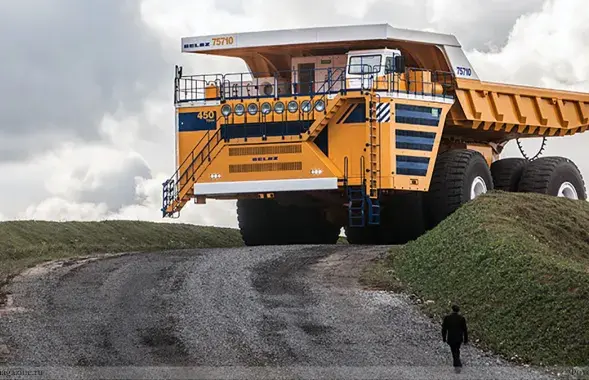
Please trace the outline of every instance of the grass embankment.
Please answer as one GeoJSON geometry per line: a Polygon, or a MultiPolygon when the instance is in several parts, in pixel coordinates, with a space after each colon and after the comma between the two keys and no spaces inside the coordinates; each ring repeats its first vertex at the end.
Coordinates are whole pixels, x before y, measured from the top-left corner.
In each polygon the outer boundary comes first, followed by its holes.
{"type": "Polygon", "coordinates": [[[0,222],[0,283],[9,276],[29,266],[48,260],[102,253],[113,253],[175,249],[243,246],[243,243],[238,230],[222,228],[206,227],[182,224],[140,222],[132,221],[74,222],[15,221],[17,222],[0,222]]]}
{"type": "Polygon", "coordinates": [[[369,270],[364,277],[377,286],[395,290],[405,288],[423,300],[435,301],[422,305],[427,313],[439,321],[453,302],[460,304],[468,321],[473,341],[480,338],[480,344],[508,358],[516,357],[524,362],[537,365],[589,365],[589,203],[532,194],[509,194],[496,192],[482,197],[464,206],[437,227],[419,239],[393,251],[387,259],[369,270]]]}

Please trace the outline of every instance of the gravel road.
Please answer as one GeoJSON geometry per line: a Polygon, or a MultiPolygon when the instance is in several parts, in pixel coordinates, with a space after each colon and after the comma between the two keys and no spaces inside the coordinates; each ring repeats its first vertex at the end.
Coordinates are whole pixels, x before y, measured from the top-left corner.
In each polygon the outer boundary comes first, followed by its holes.
{"type": "Polygon", "coordinates": [[[449,348],[441,342],[439,325],[422,316],[405,296],[361,289],[356,279],[362,265],[385,251],[383,247],[337,246],[277,247],[197,250],[123,255],[89,261],[56,263],[35,268],[18,277],[5,289],[9,296],[0,311],[0,360],[9,368],[37,368],[45,377],[106,378],[299,378],[492,379],[540,379],[544,376],[527,368],[512,366],[471,346],[463,348],[464,367],[461,374],[453,373],[449,348]]]}

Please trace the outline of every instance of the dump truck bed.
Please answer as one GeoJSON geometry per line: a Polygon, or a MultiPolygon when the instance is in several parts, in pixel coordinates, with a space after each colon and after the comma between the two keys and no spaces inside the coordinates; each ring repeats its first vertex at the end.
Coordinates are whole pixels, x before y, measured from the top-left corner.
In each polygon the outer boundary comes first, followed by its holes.
{"type": "Polygon", "coordinates": [[[485,82],[477,80],[456,79],[456,102],[450,113],[446,123],[446,127],[465,127],[477,131],[484,131],[494,134],[499,139],[529,136],[565,136],[587,131],[589,124],[589,94],[575,92],[559,91],[532,87],[485,82]]]}

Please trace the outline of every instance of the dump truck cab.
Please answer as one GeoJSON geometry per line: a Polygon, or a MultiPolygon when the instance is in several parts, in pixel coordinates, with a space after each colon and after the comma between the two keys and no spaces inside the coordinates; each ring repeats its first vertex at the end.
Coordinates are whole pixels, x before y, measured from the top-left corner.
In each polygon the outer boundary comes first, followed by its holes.
{"type": "MultiPolygon", "coordinates": [[[[522,173],[529,160],[504,161],[498,158],[507,141],[528,137],[568,135],[584,132],[589,125],[589,102],[588,95],[482,82],[454,36],[401,29],[381,24],[240,33],[182,38],[182,51],[188,54],[203,54],[241,59],[249,70],[242,73],[186,74],[181,67],[176,67],[175,84],[177,172],[163,184],[163,216],[175,218],[190,199],[201,205],[209,199],[237,199],[239,223],[246,244],[335,243],[343,226],[351,243],[401,243],[419,236],[425,229],[433,227],[461,205],[494,188],[517,189],[517,183],[535,183],[522,173]]],[[[525,187],[585,200],[584,184],[570,164],[558,163],[568,173],[561,183],[525,187]]]]}
{"type": "Polygon", "coordinates": [[[348,81],[347,86],[350,89],[371,89],[374,83],[382,82],[386,75],[394,73],[404,73],[405,69],[404,62],[404,58],[399,50],[395,49],[383,49],[371,50],[351,51],[347,53],[347,64],[346,68],[348,81]]]}

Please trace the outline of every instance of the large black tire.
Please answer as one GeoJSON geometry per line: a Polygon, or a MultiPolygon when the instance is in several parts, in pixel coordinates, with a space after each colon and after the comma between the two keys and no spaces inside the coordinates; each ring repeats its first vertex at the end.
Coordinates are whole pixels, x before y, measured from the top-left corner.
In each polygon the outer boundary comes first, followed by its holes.
{"type": "Polygon", "coordinates": [[[494,162],[491,166],[491,171],[494,184],[494,189],[509,192],[518,192],[519,184],[524,170],[528,162],[526,159],[520,158],[506,158],[494,162]]]}
{"type": "Polygon", "coordinates": [[[379,243],[387,245],[398,245],[405,244],[420,237],[425,231],[426,227],[424,218],[423,207],[423,194],[419,192],[407,192],[393,195],[384,202],[381,217],[381,225],[379,229],[379,243]]]}
{"type": "Polygon", "coordinates": [[[243,241],[247,246],[270,245],[277,245],[284,244],[284,225],[278,204],[272,200],[266,199],[242,199],[237,201],[237,208],[238,222],[243,241]]]}
{"type": "Polygon", "coordinates": [[[378,244],[379,232],[379,226],[367,226],[363,228],[350,227],[348,226],[345,227],[345,232],[348,243],[352,245],[373,245],[378,244]]]}
{"type": "Polygon", "coordinates": [[[494,186],[490,168],[481,153],[471,150],[458,149],[442,153],[437,158],[429,191],[425,195],[425,213],[428,230],[433,228],[467,202],[472,200],[471,192],[474,187],[478,194],[493,190],[494,186]]]}
{"type": "Polygon", "coordinates": [[[586,190],[583,178],[577,166],[569,159],[562,157],[543,157],[530,162],[527,166],[524,171],[518,188],[519,192],[537,193],[555,196],[559,196],[559,192],[564,185],[566,191],[561,195],[572,199],[587,200],[586,190]],[[577,196],[572,196],[575,192],[577,196]]]}
{"type": "Polygon", "coordinates": [[[284,206],[271,199],[244,199],[237,202],[238,221],[243,241],[248,246],[303,244],[336,244],[339,237],[340,227],[327,221],[320,209],[306,207],[284,206]]]}
{"type": "Polygon", "coordinates": [[[336,225],[328,221],[320,208],[303,207],[295,206],[290,206],[285,209],[284,216],[288,224],[289,244],[316,244],[327,245],[336,244],[339,239],[339,235],[341,230],[341,226],[336,225]]]}

